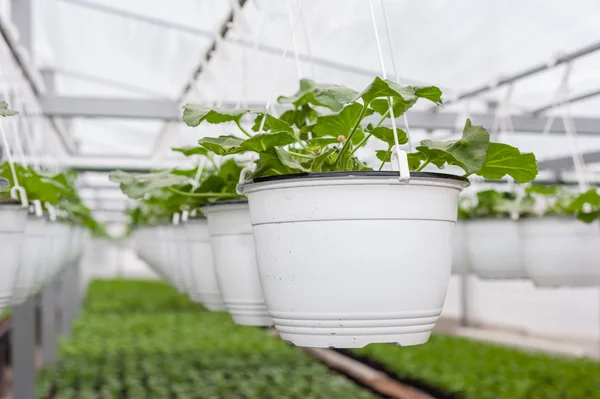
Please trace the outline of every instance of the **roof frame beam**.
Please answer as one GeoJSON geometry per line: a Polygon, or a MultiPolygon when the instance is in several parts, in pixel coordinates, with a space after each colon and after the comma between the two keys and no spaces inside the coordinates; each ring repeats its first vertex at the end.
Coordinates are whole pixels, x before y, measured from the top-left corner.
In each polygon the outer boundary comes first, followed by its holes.
{"type": "Polygon", "coordinates": [[[588,45],[566,54],[560,56],[549,62],[538,64],[508,76],[499,79],[491,83],[484,84],[462,93],[455,97],[444,101],[445,104],[448,105],[469,98],[474,97],[507,84],[510,84],[529,77],[539,73],[553,68],[565,63],[572,61],[600,50],[600,41],[596,41],[588,45]]]}

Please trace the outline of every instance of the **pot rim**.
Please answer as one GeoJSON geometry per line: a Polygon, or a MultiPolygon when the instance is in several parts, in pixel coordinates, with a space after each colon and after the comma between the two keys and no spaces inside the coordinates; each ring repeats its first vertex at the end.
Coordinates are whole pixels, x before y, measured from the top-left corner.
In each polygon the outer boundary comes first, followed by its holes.
{"type": "Polygon", "coordinates": [[[234,199],[236,200],[227,200],[212,202],[205,204],[201,207],[201,209],[203,208],[215,206],[226,205],[245,204],[248,204],[248,200],[238,199],[234,199]]]}
{"type": "Polygon", "coordinates": [[[8,179],[1,177],[0,178],[0,189],[6,188],[10,186],[10,183],[8,179]]]}
{"type": "Polygon", "coordinates": [[[21,206],[22,204],[20,201],[12,199],[8,199],[6,200],[0,200],[0,206],[12,206],[17,205],[21,206]]]}
{"type": "MultiPolygon", "coordinates": [[[[334,172],[314,172],[291,174],[266,176],[244,181],[241,185],[245,185],[257,183],[270,182],[284,180],[304,179],[323,178],[338,178],[355,177],[366,178],[389,177],[398,177],[398,171],[336,171],[334,172]]],[[[469,183],[468,178],[461,176],[436,172],[411,172],[410,174],[411,178],[425,178],[446,179],[469,183]]]]}

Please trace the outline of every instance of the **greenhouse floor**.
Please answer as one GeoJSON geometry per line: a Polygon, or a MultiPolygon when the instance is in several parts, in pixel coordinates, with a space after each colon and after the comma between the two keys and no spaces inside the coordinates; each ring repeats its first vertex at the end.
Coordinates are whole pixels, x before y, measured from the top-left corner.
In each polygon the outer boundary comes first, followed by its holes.
{"type": "MultiPolygon", "coordinates": [[[[401,348],[386,344],[369,346],[356,350],[302,351],[279,340],[273,329],[235,326],[226,313],[210,313],[161,282],[128,280],[96,280],[90,284],[82,314],[74,324],[71,337],[61,342],[59,361],[56,367],[43,369],[37,383],[37,398],[321,398],[364,398],[387,397],[411,399],[422,398],[567,399],[600,398],[600,364],[590,360],[531,353],[465,338],[436,334],[427,345],[401,348]],[[403,384],[404,389],[386,388],[394,394],[382,395],[363,383],[360,375],[378,378],[383,385],[403,384]],[[353,362],[354,366],[336,365],[341,359],[353,362]]],[[[457,325],[446,321],[440,326],[442,330],[456,329],[457,325]]],[[[459,334],[467,335],[471,329],[460,329],[459,334]]]]}

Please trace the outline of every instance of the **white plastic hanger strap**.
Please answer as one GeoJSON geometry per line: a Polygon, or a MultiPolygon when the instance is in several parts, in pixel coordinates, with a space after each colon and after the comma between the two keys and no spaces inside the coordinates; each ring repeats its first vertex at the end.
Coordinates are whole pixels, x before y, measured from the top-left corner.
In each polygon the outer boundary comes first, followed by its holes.
{"type": "Polygon", "coordinates": [[[267,117],[268,112],[269,112],[276,88],[282,71],[289,46],[294,36],[294,32],[299,19],[301,7],[302,7],[303,0],[299,0],[298,2],[290,32],[286,41],[286,42],[275,78],[274,82],[269,95],[265,108],[265,115],[262,119],[258,132],[262,134],[264,127],[267,117]]]}
{"type": "MultiPolygon", "coordinates": [[[[401,149],[399,143],[395,118],[393,107],[393,102],[391,97],[388,97],[388,103],[393,132],[394,142],[395,142],[392,153],[392,159],[396,165],[399,175],[399,182],[408,182],[410,179],[410,172],[408,168],[408,160],[406,152],[401,149]]],[[[387,77],[379,36],[372,0],[368,0],[369,2],[370,12],[375,38],[383,78],[386,79],[387,77]]],[[[408,129],[408,123],[407,126],[407,135],[409,134],[408,129]]]]}
{"type": "Polygon", "coordinates": [[[11,197],[16,200],[20,200],[24,207],[28,207],[28,201],[27,194],[25,190],[19,183],[9,143],[7,139],[5,130],[0,121],[0,134],[7,157],[9,165],[13,179],[13,186],[11,189],[11,197]]]}

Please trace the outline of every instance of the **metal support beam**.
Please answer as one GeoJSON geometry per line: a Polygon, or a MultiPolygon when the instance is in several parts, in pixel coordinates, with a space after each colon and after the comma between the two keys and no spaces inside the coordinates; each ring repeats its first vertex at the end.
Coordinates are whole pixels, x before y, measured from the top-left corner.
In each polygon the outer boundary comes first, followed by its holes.
{"type": "MultiPolygon", "coordinates": [[[[93,98],[83,97],[48,96],[40,98],[44,114],[48,116],[106,118],[156,119],[171,122],[182,122],[182,111],[176,102],[165,100],[147,99],[93,98]]],[[[461,114],[453,112],[410,111],[409,118],[411,128],[451,130],[457,128],[456,123],[461,114]]],[[[543,131],[547,121],[548,116],[518,115],[511,116],[515,132],[522,132],[539,133],[543,131]]],[[[577,127],[578,134],[587,135],[593,135],[600,134],[600,118],[576,117],[574,121],[577,127]]],[[[493,125],[495,117],[494,113],[475,113],[469,116],[474,124],[480,124],[490,129],[493,125]]],[[[565,134],[564,126],[559,123],[554,123],[549,133],[560,134],[565,134]]],[[[249,104],[249,108],[263,108],[262,104],[249,104]]],[[[231,108],[235,105],[226,103],[223,108],[231,108]]]]}
{"type": "Polygon", "coordinates": [[[34,53],[33,48],[34,41],[33,22],[34,18],[33,14],[34,8],[34,0],[12,0],[10,9],[11,11],[11,19],[18,30],[19,34],[19,42],[30,55],[34,53]]]}
{"type": "Polygon", "coordinates": [[[33,296],[26,300],[23,304],[16,306],[13,310],[13,328],[11,334],[12,343],[11,350],[13,365],[13,390],[12,397],[20,399],[35,399],[36,378],[35,361],[35,335],[36,329],[35,316],[37,297],[33,296]]]}
{"type": "Polygon", "coordinates": [[[507,84],[513,83],[536,74],[592,53],[596,51],[600,50],[600,41],[599,41],[556,58],[553,62],[549,62],[538,64],[534,66],[500,79],[494,82],[484,84],[471,90],[462,93],[455,98],[445,99],[444,102],[447,105],[457,102],[461,100],[479,95],[507,84]]]}
{"type": "MultiPolygon", "coordinates": [[[[538,164],[538,168],[541,170],[549,170],[556,171],[569,170],[574,168],[572,157],[570,155],[563,157],[540,161],[538,164]]],[[[592,152],[584,153],[582,155],[584,163],[589,164],[596,163],[600,163],[600,151],[596,151],[592,152]]]]}
{"type": "MultiPolygon", "coordinates": [[[[600,89],[595,89],[597,90],[590,91],[570,98],[563,102],[567,104],[572,104],[577,102],[586,100],[600,95],[600,89]]],[[[531,111],[532,115],[536,116],[544,112],[554,108],[557,104],[554,102],[538,108],[531,111]]]]}
{"type": "MultiPolygon", "coordinates": [[[[178,97],[178,102],[183,101],[189,92],[193,89],[194,83],[206,67],[214,55],[215,49],[216,51],[218,40],[214,39],[208,49],[193,72],[191,79],[186,84],[178,97]]],[[[225,19],[222,23],[218,32],[219,39],[224,39],[231,28],[231,23],[233,22],[235,15],[235,10],[233,7],[225,19]]],[[[234,0],[238,2],[240,8],[243,8],[247,1],[248,0],[234,0]]]]}
{"type": "MultiPolygon", "coordinates": [[[[186,159],[175,159],[171,158],[158,162],[152,159],[134,159],[110,157],[82,156],[73,156],[63,160],[62,163],[65,168],[69,168],[81,172],[109,172],[117,169],[133,173],[146,173],[157,169],[190,168],[195,165],[186,159]]],[[[42,165],[54,165],[57,159],[46,158],[43,157],[35,159],[42,165]]],[[[33,159],[25,156],[24,162],[31,163],[33,159]]],[[[118,189],[118,184],[114,186],[118,189]]]]}

